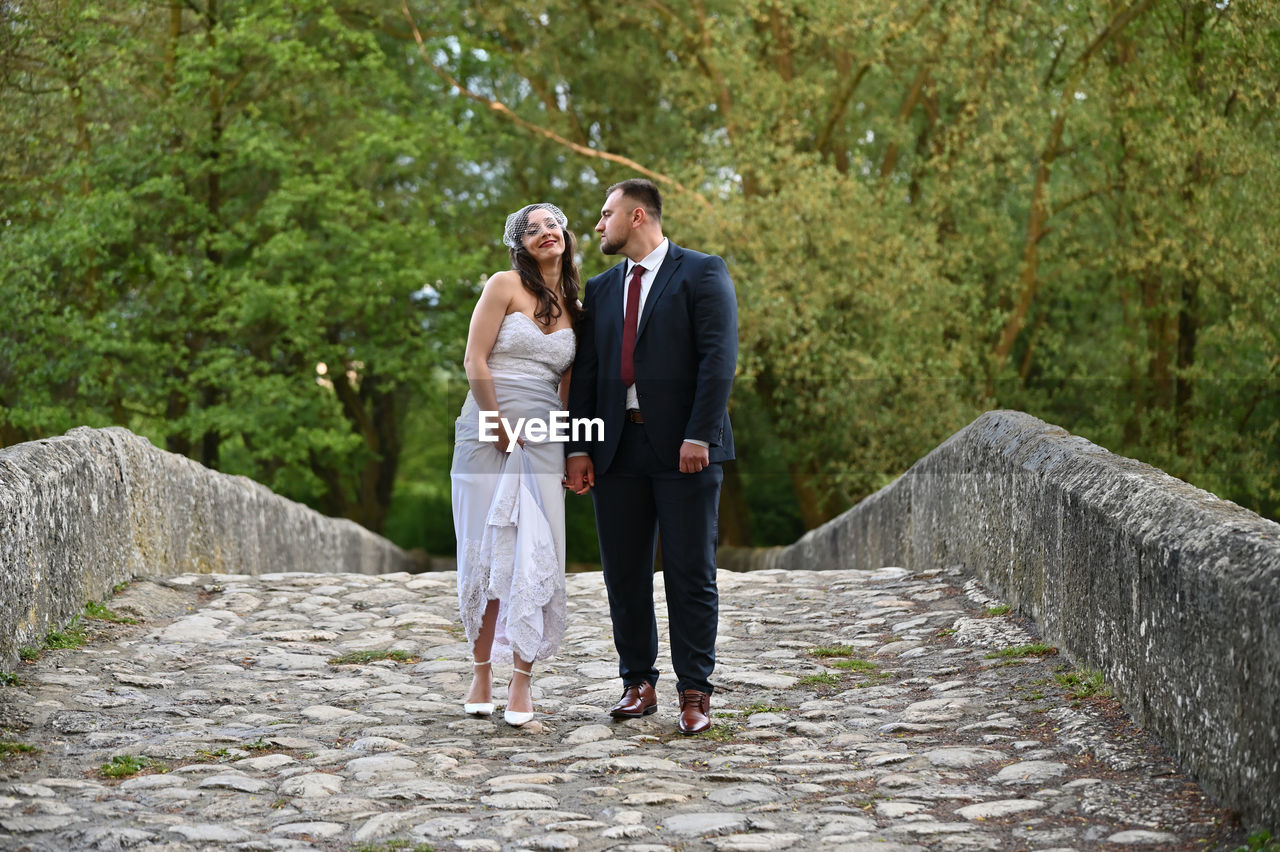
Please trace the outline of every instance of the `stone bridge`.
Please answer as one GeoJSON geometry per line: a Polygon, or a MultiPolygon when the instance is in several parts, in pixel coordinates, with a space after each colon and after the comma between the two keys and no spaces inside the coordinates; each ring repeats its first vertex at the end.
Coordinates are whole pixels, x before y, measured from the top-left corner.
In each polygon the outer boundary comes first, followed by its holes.
{"type": "MultiPolygon", "coordinates": [[[[674,734],[674,690],[665,682],[659,714],[616,724],[604,716],[618,689],[600,575],[569,575],[570,627],[562,654],[539,668],[534,685],[539,721],[521,730],[462,716],[459,701],[469,676],[450,572],[410,573],[406,555],[354,525],[323,518],[246,480],[213,473],[118,429],[88,430],[0,451],[0,849],[805,849],[1232,849],[1250,830],[1276,826],[1280,805],[1280,526],[1018,412],[988,412],[879,493],[786,549],[722,553],[723,605],[712,732],[687,739],[674,734]]],[[[509,672],[496,671],[499,704],[509,672]]]]}

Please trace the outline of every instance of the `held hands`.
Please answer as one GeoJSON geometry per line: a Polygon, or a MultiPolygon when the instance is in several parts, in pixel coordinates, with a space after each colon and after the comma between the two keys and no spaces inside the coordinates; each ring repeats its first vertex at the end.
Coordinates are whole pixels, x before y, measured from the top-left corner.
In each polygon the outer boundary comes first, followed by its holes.
{"type": "Polygon", "coordinates": [[[679,469],[681,473],[698,473],[709,465],[709,448],[687,441],[681,444],[679,458],[679,469]]]}
{"type": "Polygon", "coordinates": [[[580,455],[566,458],[566,466],[565,487],[579,495],[586,494],[594,484],[594,467],[590,456],[580,455]]]}

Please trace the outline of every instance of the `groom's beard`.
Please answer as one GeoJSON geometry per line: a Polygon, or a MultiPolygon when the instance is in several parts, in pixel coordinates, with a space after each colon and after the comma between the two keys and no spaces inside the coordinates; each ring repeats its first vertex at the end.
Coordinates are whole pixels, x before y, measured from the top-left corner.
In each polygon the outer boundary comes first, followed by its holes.
{"type": "Polygon", "coordinates": [[[612,242],[606,237],[602,235],[600,248],[603,255],[616,255],[622,247],[621,243],[612,242]]]}

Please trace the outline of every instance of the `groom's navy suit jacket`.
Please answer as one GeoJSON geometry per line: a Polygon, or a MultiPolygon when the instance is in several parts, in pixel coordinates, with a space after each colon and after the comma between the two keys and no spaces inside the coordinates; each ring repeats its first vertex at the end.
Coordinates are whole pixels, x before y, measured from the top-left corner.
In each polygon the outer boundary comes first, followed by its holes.
{"type": "MultiPolygon", "coordinates": [[[[735,458],[727,405],[737,358],[737,307],[733,285],[723,259],[671,244],[651,286],[638,322],[634,356],[635,383],[646,435],[660,458],[677,471],[680,445],[687,437],[709,443],[709,461],[720,462],[735,458]]],[[[588,451],[597,475],[608,472],[623,430],[627,390],[620,377],[626,261],[586,281],[583,302],[586,315],[579,325],[569,400],[570,416],[604,419],[604,442],[568,444],[568,452],[588,451]]]]}

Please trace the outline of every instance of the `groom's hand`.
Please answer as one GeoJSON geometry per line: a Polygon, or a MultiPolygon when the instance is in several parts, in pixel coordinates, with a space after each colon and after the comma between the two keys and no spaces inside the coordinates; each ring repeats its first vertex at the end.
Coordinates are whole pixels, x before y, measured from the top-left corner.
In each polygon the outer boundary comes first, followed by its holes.
{"type": "Polygon", "coordinates": [[[709,465],[709,448],[685,440],[680,447],[679,462],[679,470],[683,473],[698,473],[709,465]]]}
{"type": "Polygon", "coordinates": [[[586,494],[594,484],[594,471],[592,459],[587,455],[571,456],[566,459],[566,487],[578,495],[586,494]]]}

